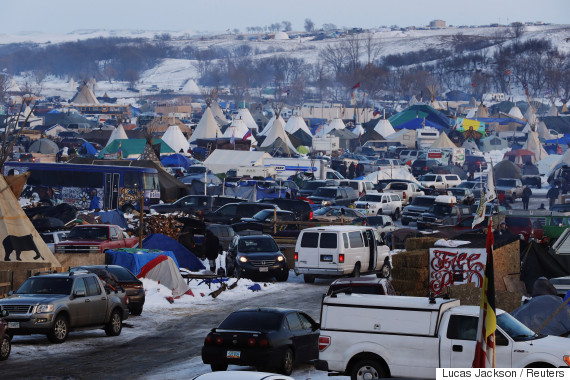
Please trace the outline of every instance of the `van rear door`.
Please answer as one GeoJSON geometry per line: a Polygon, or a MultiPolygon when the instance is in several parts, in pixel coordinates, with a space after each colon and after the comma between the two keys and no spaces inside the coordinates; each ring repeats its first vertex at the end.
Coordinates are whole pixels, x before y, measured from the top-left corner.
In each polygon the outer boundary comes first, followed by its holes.
{"type": "Polygon", "coordinates": [[[319,240],[319,260],[318,267],[323,269],[336,268],[339,262],[338,259],[338,245],[338,232],[321,232],[319,240]]]}
{"type": "Polygon", "coordinates": [[[319,264],[319,250],[318,246],[319,240],[319,232],[315,231],[304,231],[301,238],[300,246],[298,252],[298,267],[314,268],[318,268],[319,264]]]}

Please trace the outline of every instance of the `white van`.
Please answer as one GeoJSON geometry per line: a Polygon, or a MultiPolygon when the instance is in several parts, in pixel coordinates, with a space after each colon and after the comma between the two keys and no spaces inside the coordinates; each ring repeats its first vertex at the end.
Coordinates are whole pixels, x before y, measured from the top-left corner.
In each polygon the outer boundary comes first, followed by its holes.
{"type": "Polygon", "coordinates": [[[389,277],[391,272],[390,259],[390,250],[384,243],[378,232],[375,228],[363,226],[323,226],[304,229],[298,237],[295,250],[295,266],[294,270],[297,275],[303,274],[305,283],[313,283],[316,277],[335,277],[347,275],[359,277],[361,273],[377,273],[378,276],[389,277]]]}

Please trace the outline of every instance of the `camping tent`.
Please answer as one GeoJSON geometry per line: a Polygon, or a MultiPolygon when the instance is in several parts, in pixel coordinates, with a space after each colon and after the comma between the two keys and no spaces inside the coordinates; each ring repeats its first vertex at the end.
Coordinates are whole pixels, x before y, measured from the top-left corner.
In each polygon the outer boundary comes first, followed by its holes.
{"type": "Polygon", "coordinates": [[[236,118],[241,119],[245,122],[246,126],[250,129],[256,131],[258,130],[258,126],[248,108],[241,108],[240,110],[239,108],[236,118]]]}
{"type": "Polygon", "coordinates": [[[271,131],[276,121],[279,121],[283,127],[286,124],[283,118],[282,118],[280,114],[278,118],[274,116],[271,118],[261,132],[258,133],[258,136],[268,136],[268,135],[271,131]]]}
{"type": "Polygon", "coordinates": [[[59,148],[55,142],[49,139],[45,138],[41,138],[31,144],[28,150],[31,153],[52,154],[56,154],[59,150],[59,148]]]}
{"type": "Polygon", "coordinates": [[[189,287],[183,279],[177,266],[173,259],[171,257],[164,255],[160,255],[145,265],[137,276],[137,278],[145,278],[157,281],[162,285],[172,290],[173,297],[179,297],[186,293],[189,289],[189,287]]]}
{"type": "Polygon", "coordinates": [[[439,136],[437,140],[429,147],[432,148],[446,148],[457,149],[457,147],[449,138],[445,132],[442,132],[439,136]]]}
{"type": "Polygon", "coordinates": [[[2,248],[0,248],[0,262],[5,262],[9,261],[31,263],[41,263],[47,266],[59,267],[61,265],[52,253],[36,230],[28,217],[21,207],[18,201],[10,189],[3,176],[0,176],[0,239],[2,239],[2,248]],[[20,250],[20,254],[17,254],[16,248],[20,250]]]}
{"type": "Polygon", "coordinates": [[[502,138],[495,136],[490,136],[480,140],[479,145],[481,151],[484,152],[489,152],[493,150],[501,150],[507,148],[508,148],[508,141],[502,138]]]}
{"type": "Polygon", "coordinates": [[[161,159],[161,164],[166,167],[175,167],[177,166],[184,167],[184,169],[188,169],[193,163],[189,158],[183,155],[177,153],[165,157],[161,159]]]}
{"type": "Polygon", "coordinates": [[[332,120],[324,127],[323,131],[323,135],[326,135],[330,133],[334,130],[341,130],[345,128],[347,128],[346,127],[343,121],[339,118],[336,118],[332,120]]]}
{"type": "Polygon", "coordinates": [[[283,153],[289,154],[296,151],[296,149],[291,142],[284,129],[283,119],[280,116],[273,124],[270,130],[262,144],[258,148],[259,150],[268,151],[279,151],[283,153]]]}
{"type": "Polygon", "coordinates": [[[170,125],[162,137],[162,140],[168,144],[175,152],[186,152],[190,149],[190,145],[180,129],[177,125],[170,125]]]}
{"type": "Polygon", "coordinates": [[[177,262],[174,253],[169,251],[133,248],[119,248],[115,250],[109,250],[107,251],[109,263],[113,265],[120,265],[130,270],[133,274],[138,275],[146,264],[161,255],[170,256],[174,261],[177,266],[177,262]]]}
{"type": "Polygon", "coordinates": [[[294,134],[297,130],[301,130],[307,134],[312,138],[312,134],[306,123],[302,117],[297,115],[292,115],[286,123],[284,128],[286,132],[290,134],[294,134]]]}
{"type": "Polygon", "coordinates": [[[395,133],[395,131],[392,125],[389,120],[385,119],[380,119],[374,128],[374,130],[384,137],[385,138],[395,133]]]}
{"type": "Polygon", "coordinates": [[[505,153],[503,159],[508,160],[514,163],[519,166],[525,163],[529,162],[533,164],[536,162],[536,158],[533,152],[526,149],[519,149],[513,150],[505,153]]]}
{"type": "Polygon", "coordinates": [[[548,155],[539,139],[539,134],[536,132],[528,132],[527,140],[522,148],[529,150],[534,153],[536,160],[541,160],[547,157],[548,155]]]}
{"type": "Polygon", "coordinates": [[[406,129],[402,129],[397,132],[391,135],[386,138],[387,141],[391,141],[398,142],[408,148],[414,149],[416,146],[416,131],[406,129]]]}
{"type": "Polygon", "coordinates": [[[516,105],[512,107],[508,113],[511,116],[519,119],[523,119],[524,117],[520,109],[516,105]]]}
{"type": "Polygon", "coordinates": [[[494,169],[494,174],[496,179],[507,178],[512,178],[519,179],[521,176],[521,168],[511,161],[507,160],[503,160],[495,165],[493,169],[494,169]]]}
{"type": "Polygon", "coordinates": [[[191,271],[197,271],[205,269],[205,268],[201,261],[190,251],[177,241],[165,235],[155,233],[147,236],[142,243],[144,249],[159,249],[173,252],[178,262],[179,268],[185,268],[191,271]]]}
{"type": "Polygon", "coordinates": [[[113,131],[107,142],[106,147],[110,144],[115,140],[117,139],[121,140],[125,140],[129,138],[128,137],[122,125],[123,124],[119,124],[113,131]]]}
{"type": "Polygon", "coordinates": [[[190,138],[188,143],[192,143],[199,139],[212,139],[217,138],[222,136],[220,129],[210,107],[207,107],[203,114],[203,115],[190,138]]]}
{"type": "MultiPolygon", "coordinates": [[[[243,120],[237,118],[232,121],[230,126],[226,129],[222,136],[224,138],[232,138],[242,140],[245,135],[249,132],[249,130],[246,124],[243,120]]],[[[251,141],[253,145],[258,144],[256,140],[250,132],[250,135],[245,139],[251,141]]]]}

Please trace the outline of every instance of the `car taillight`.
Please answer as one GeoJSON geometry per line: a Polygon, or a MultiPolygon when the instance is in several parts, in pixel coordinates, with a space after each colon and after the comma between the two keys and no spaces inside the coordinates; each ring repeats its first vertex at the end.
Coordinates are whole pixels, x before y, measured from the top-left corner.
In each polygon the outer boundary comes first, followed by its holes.
{"type": "Polygon", "coordinates": [[[143,285],[136,285],[132,287],[135,289],[143,289],[143,285]]]}
{"type": "Polygon", "coordinates": [[[427,165],[425,168],[424,166],[424,170],[427,170],[428,169],[427,165]]]}
{"type": "Polygon", "coordinates": [[[295,252],[294,255],[294,260],[297,261],[298,261],[298,252],[295,252]]]}
{"type": "Polygon", "coordinates": [[[406,194],[407,193],[403,192],[403,197],[404,201],[406,198],[406,194]]]}
{"type": "Polygon", "coordinates": [[[206,338],[205,339],[205,344],[212,344],[213,340],[213,338],[211,334],[208,334],[206,338]]]}
{"type": "Polygon", "coordinates": [[[309,220],[312,220],[313,218],[313,211],[311,211],[309,215],[309,220]]]}
{"type": "Polygon", "coordinates": [[[217,336],[215,339],[215,343],[219,345],[221,345],[223,342],[223,338],[221,336],[217,336]]]}
{"type": "Polygon", "coordinates": [[[256,343],[256,339],[252,337],[253,338],[249,338],[247,342],[247,344],[251,347],[255,346],[256,343]]]}
{"type": "Polygon", "coordinates": [[[339,254],[339,263],[344,263],[344,254],[339,254]]]}
{"type": "Polygon", "coordinates": [[[331,339],[329,336],[320,336],[318,342],[318,346],[320,352],[324,351],[329,345],[330,347],[331,339]]]}
{"type": "Polygon", "coordinates": [[[129,300],[126,294],[125,297],[125,304],[128,305],[129,304],[129,300]]]}

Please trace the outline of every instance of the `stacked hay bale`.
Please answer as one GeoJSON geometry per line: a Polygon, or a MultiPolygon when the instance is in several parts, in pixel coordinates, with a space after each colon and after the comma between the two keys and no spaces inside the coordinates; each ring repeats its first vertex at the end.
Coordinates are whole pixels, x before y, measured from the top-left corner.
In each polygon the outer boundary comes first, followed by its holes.
{"type": "Polygon", "coordinates": [[[427,237],[411,238],[407,239],[405,245],[406,251],[393,255],[392,260],[393,267],[392,274],[392,283],[396,291],[399,295],[414,296],[427,296],[429,292],[429,250],[439,238],[427,237]]]}

